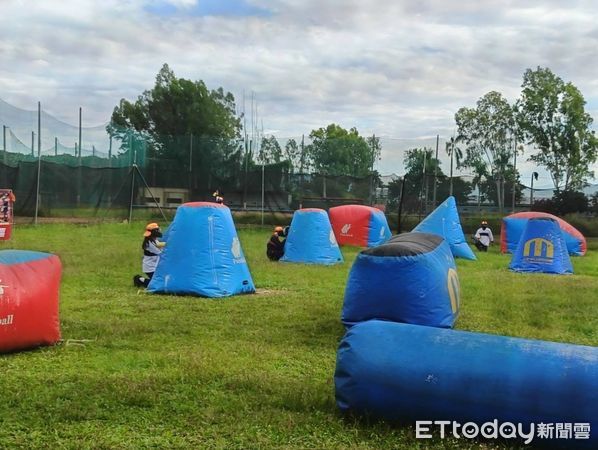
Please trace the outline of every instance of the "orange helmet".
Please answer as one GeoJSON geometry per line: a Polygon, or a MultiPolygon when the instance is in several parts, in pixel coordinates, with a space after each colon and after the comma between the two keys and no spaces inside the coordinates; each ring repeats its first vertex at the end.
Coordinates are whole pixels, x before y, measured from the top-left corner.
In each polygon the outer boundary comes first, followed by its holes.
{"type": "Polygon", "coordinates": [[[279,226],[276,226],[274,230],[275,233],[283,233],[284,231],[283,227],[279,226]]]}
{"type": "Polygon", "coordinates": [[[150,223],[148,224],[147,224],[145,229],[144,236],[147,237],[151,236],[151,233],[152,231],[160,228],[158,224],[156,223],[150,223]]]}

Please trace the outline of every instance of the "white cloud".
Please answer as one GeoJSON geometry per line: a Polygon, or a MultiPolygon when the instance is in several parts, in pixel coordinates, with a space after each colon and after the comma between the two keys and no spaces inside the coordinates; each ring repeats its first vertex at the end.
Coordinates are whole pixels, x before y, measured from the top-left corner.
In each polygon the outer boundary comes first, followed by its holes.
{"type": "MultiPolygon", "coordinates": [[[[518,94],[524,69],[544,65],[578,86],[588,101],[588,111],[598,112],[598,88],[592,63],[598,55],[598,34],[592,1],[568,2],[566,6],[559,1],[480,1],[404,0],[399,2],[343,0],[247,0],[248,4],[273,13],[268,16],[197,16],[183,12],[196,4],[195,0],[172,0],[168,2],[181,10],[176,14],[160,15],[147,8],[156,2],[139,0],[94,2],[90,0],[37,1],[33,4],[10,0],[3,2],[3,25],[0,31],[0,97],[16,105],[33,109],[39,99],[47,111],[74,124],[81,105],[88,125],[105,122],[121,97],[132,99],[151,86],[158,70],[165,61],[182,77],[204,80],[212,89],[221,86],[235,94],[239,104],[243,93],[255,92],[264,126],[282,136],[297,136],[334,121],[346,127],[356,126],[362,133],[404,138],[452,134],[454,113],[460,106],[471,105],[488,90],[500,90],[512,101],[518,94]]],[[[401,153],[390,149],[384,153],[389,169],[399,168],[401,153]]]]}

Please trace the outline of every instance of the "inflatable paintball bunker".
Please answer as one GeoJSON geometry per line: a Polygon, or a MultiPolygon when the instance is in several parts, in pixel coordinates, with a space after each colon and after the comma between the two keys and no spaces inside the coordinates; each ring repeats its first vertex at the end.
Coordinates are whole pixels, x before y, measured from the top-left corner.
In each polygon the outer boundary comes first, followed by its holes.
{"type": "Polygon", "coordinates": [[[467,243],[461,226],[458,212],[454,196],[450,196],[411,231],[416,232],[420,232],[436,234],[446,239],[450,247],[454,257],[475,260],[477,260],[471,248],[467,243]]]}
{"type": "Polygon", "coordinates": [[[0,353],[33,348],[45,345],[52,345],[60,341],[59,306],[59,291],[61,275],[61,263],[57,256],[41,252],[14,250],[1,250],[0,255],[0,353]]]}
{"type": "Polygon", "coordinates": [[[445,240],[437,235],[422,233],[406,233],[394,237],[386,244],[362,251],[357,257],[350,272],[346,288],[341,320],[347,326],[372,319],[377,319],[438,327],[452,327],[458,315],[460,288],[454,260],[449,247],[445,240]]]}
{"type": "Polygon", "coordinates": [[[368,415],[389,420],[400,420],[412,423],[417,420],[447,420],[480,424],[496,419],[500,422],[527,423],[591,423],[592,448],[597,448],[598,434],[593,432],[598,426],[598,390],[595,385],[598,378],[598,348],[443,329],[380,321],[368,321],[352,327],[342,339],[338,352],[335,376],[336,401],[342,411],[368,415]]]}
{"type": "Polygon", "coordinates": [[[344,262],[343,258],[332,228],[327,214],[324,210],[315,208],[308,208],[295,211],[289,230],[285,245],[285,252],[280,261],[287,262],[330,265],[344,262]]]}
{"type": "Polygon", "coordinates": [[[339,245],[350,245],[366,247],[372,247],[383,244],[391,237],[391,232],[384,214],[381,210],[369,206],[361,205],[345,205],[331,208],[328,212],[333,230],[339,245]]]}
{"type": "Polygon", "coordinates": [[[585,255],[587,248],[586,239],[578,230],[567,222],[560,218],[551,214],[540,212],[520,212],[503,218],[502,222],[500,238],[502,253],[514,253],[516,249],[526,224],[531,218],[547,218],[556,220],[561,230],[569,255],[581,256],[585,255]]]}
{"type": "Polygon", "coordinates": [[[148,292],[155,293],[193,295],[208,297],[224,297],[255,292],[255,287],[238,238],[231,213],[228,207],[215,203],[195,202],[182,204],[177,210],[174,220],[169,228],[168,243],[164,249],[153,277],[148,287],[148,292]]]}
{"type": "Polygon", "coordinates": [[[537,272],[557,274],[568,274],[573,273],[573,269],[561,231],[556,221],[549,218],[538,218],[528,220],[512,258],[509,268],[514,271],[521,272],[537,272]]]}

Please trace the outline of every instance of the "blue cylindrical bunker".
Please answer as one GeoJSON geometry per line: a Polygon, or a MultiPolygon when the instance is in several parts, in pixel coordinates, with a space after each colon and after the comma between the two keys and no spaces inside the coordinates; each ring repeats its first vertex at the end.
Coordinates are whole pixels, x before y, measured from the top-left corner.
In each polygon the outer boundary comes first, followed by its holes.
{"type": "Polygon", "coordinates": [[[348,331],[339,347],[335,376],[336,400],[341,410],[392,420],[410,421],[429,420],[471,421],[480,424],[493,420],[530,424],[549,423],[588,424],[591,429],[590,440],[598,441],[598,348],[444,329],[373,320],[357,324],[348,331]]]}

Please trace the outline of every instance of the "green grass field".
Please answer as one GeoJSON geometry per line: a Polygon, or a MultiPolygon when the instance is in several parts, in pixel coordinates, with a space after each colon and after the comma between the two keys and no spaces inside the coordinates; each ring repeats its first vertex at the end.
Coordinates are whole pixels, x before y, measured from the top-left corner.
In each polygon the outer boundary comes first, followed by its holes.
{"type": "MultiPolygon", "coordinates": [[[[480,447],[468,441],[417,441],[411,428],[343,419],[336,411],[333,378],[337,345],[344,331],[339,319],[346,279],[357,250],[344,248],[345,264],[333,267],[313,267],[267,262],[264,252],[270,230],[253,228],[240,229],[240,236],[259,294],[218,300],[187,297],[150,296],[132,287],[132,275],[140,271],[142,223],[129,224],[18,226],[12,241],[2,247],[46,251],[59,254],[64,266],[61,300],[62,343],[56,347],[0,356],[0,447],[47,448],[413,448],[480,447]]],[[[462,292],[459,329],[598,346],[598,240],[593,240],[587,257],[573,259],[575,276],[523,275],[507,271],[510,256],[500,255],[495,247],[476,262],[458,260],[462,292]]]]}

